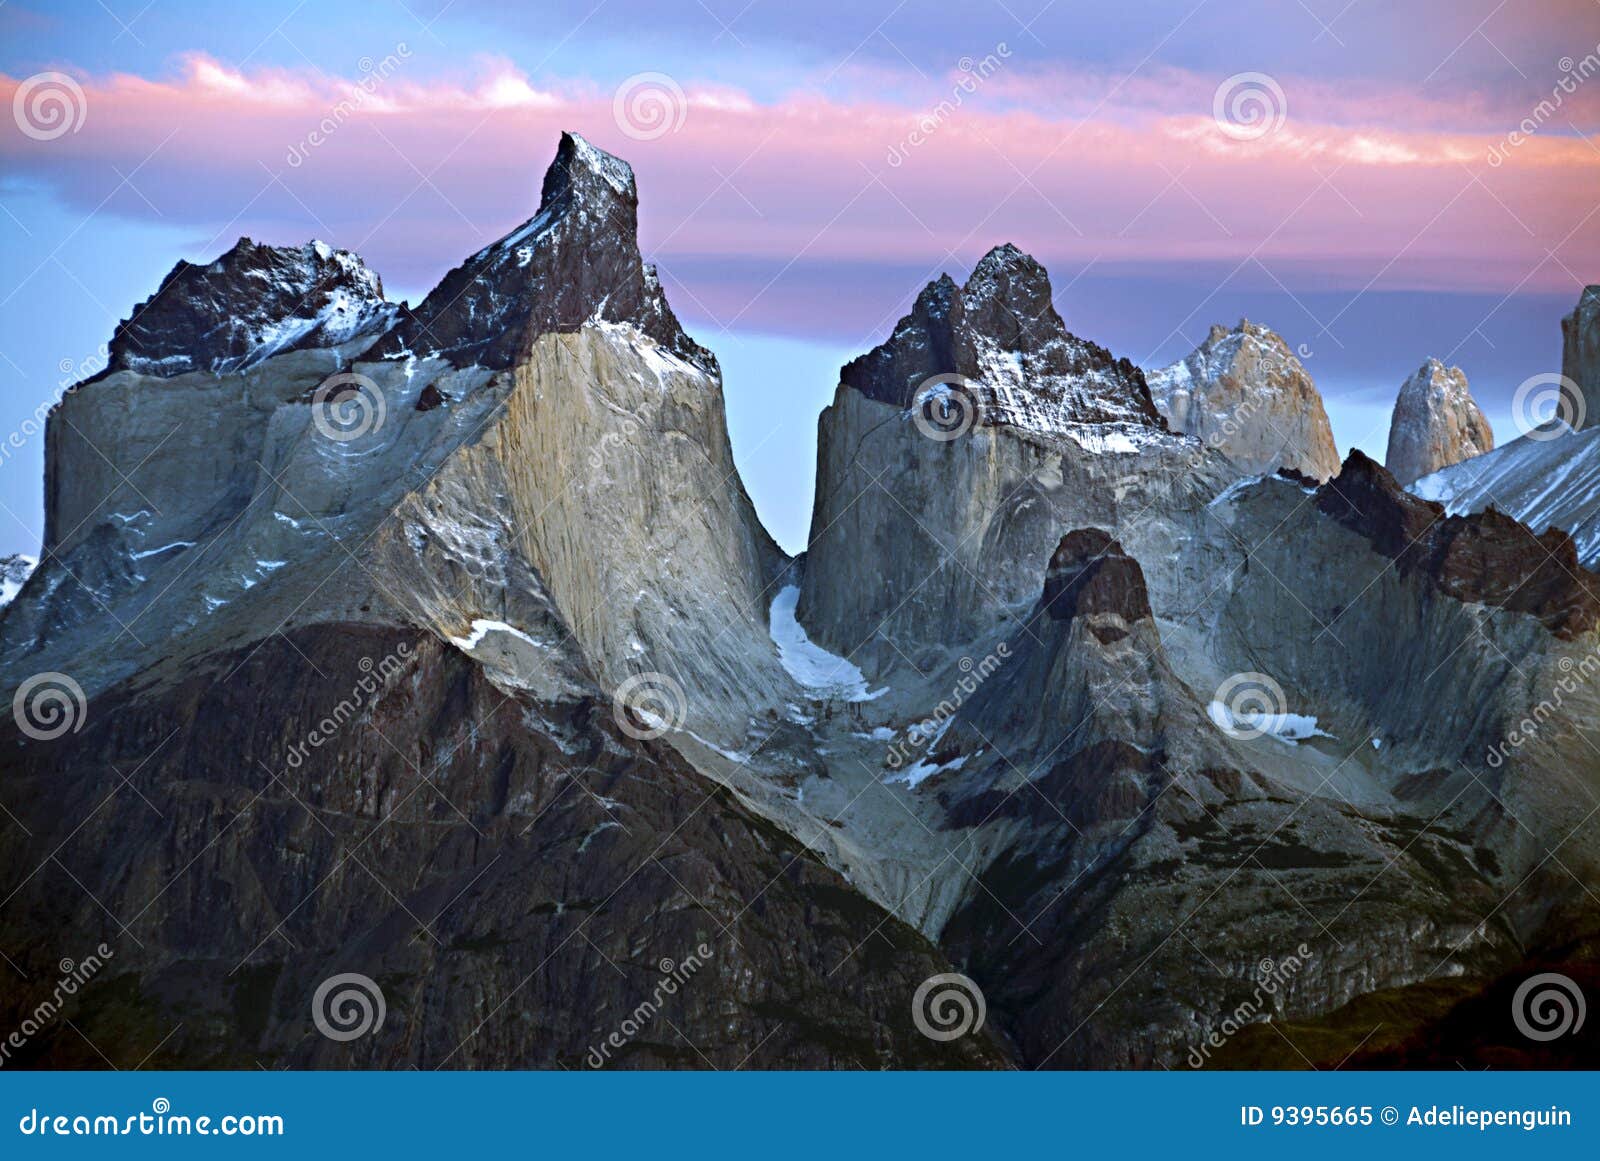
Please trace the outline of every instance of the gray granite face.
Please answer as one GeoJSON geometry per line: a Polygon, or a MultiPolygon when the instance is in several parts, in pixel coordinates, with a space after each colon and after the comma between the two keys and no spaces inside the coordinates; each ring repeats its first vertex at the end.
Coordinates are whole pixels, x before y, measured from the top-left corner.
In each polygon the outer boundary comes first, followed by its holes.
{"type": "Polygon", "coordinates": [[[1224,454],[1242,473],[1267,475],[1283,467],[1320,482],[1338,473],[1339,460],[1331,429],[1319,392],[1301,361],[1280,336],[1266,327],[1243,319],[1233,330],[1214,324],[1204,342],[1183,359],[1148,376],[1155,404],[1173,430],[1192,435],[1224,454]]]}
{"type": "Polygon", "coordinates": [[[1580,428],[1600,425],[1600,286],[1591,285],[1584,289],[1574,310],[1562,320],[1563,346],[1562,374],[1576,386],[1583,399],[1585,412],[1582,423],[1572,424],[1580,428]]]}
{"type": "Polygon", "coordinates": [[[1445,366],[1436,359],[1429,359],[1405,381],[1399,392],[1391,421],[1385,465],[1401,485],[1408,486],[1418,479],[1494,449],[1493,430],[1469,392],[1465,374],[1458,368],[1445,366]]]}

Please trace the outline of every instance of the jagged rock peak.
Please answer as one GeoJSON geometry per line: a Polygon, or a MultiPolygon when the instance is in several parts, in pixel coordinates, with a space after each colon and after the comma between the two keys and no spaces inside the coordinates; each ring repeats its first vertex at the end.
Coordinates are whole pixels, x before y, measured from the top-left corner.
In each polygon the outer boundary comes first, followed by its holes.
{"type": "Polygon", "coordinates": [[[388,356],[441,354],[459,367],[477,365],[502,370],[520,361],[540,334],[574,332],[590,321],[633,325],[676,356],[715,374],[716,359],[687,336],[665,300],[654,268],[641,260],[637,237],[637,189],[631,166],[571,132],[563,133],[555,156],[544,177],[537,214],[456,268],[380,342],[374,354],[388,356]]]}
{"type": "Polygon", "coordinates": [[[1375,552],[1392,560],[1402,575],[1418,579],[1445,596],[1458,601],[1499,607],[1534,616],[1559,639],[1572,640],[1600,625],[1600,577],[1580,566],[1574,541],[1566,532],[1553,528],[1536,537],[1530,529],[1494,507],[1464,517],[1447,515],[1443,505],[1407,493],[1388,471],[1357,449],[1352,450],[1337,477],[1319,488],[1315,502],[1319,511],[1367,538],[1375,552]]]}
{"type": "Polygon", "coordinates": [[[625,161],[594,146],[577,133],[564,132],[560,138],[556,157],[546,171],[541,188],[540,212],[544,212],[559,203],[572,204],[587,200],[592,204],[603,205],[613,197],[629,203],[635,211],[637,206],[637,186],[631,166],[625,161]]]}
{"type": "Polygon", "coordinates": [[[1283,467],[1320,481],[1337,474],[1340,460],[1322,400],[1309,373],[1289,345],[1268,327],[1242,319],[1234,329],[1214,324],[1203,342],[1186,357],[1147,376],[1154,403],[1172,429],[1198,437],[1229,457],[1242,471],[1266,475],[1283,467]]]}
{"type": "Polygon", "coordinates": [[[870,398],[904,409],[913,405],[919,385],[935,375],[959,374],[977,384],[982,424],[1009,425],[1048,435],[1072,424],[1130,423],[1160,431],[1164,426],[1152,403],[1142,372],[1127,359],[1115,357],[1105,348],[1071,334],[1052,304],[1052,288],[1044,266],[1010,243],[994,247],[981,259],[963,287],[944,274],[921,290],[910,313],[900,320],[888,341],[843,367],[840,381],[870,398]]]}
{"type": "Polygon", "coordinates": [[[1446,368],[1438,359],[1430,358],[1400,387],[1391,422],[1385,465],[1402,486],[1408,486],[1421,477],[1494,449],[1493,430],[1470,394],[1465,374],[1457,367],[1446,368]]]}
{"type": "Polygon", "coordinates": [[[1562,319],[1563,343],[1563,375],[1577,385],[1584,401],[1584,415],[1579,427],[1600,426],[1600,285],[1589,285],[1583,290],[1573,311],[1562,319]]]}
{"type": "Polygon", "coordinates": [[[962,290],[963,305],[976,328],[983,333],[997,337],[1008,350],[1038,349],[1066,330],[1053,305],[1051,285],[1047,271],[1039,262],[1009,242],[992,248],[977,264],[962,290]]]}
{"type": "Polygon", "coordinates": [[[396,307],[385,301],[380,278],[356,255],[315,240],[299,247],[276,247],[241,237],[235,246],[207,265],[178,261],[154,293],[117,327],[110,347],[108,369],[166,377],[202,370],[219,373],[243,369],[275,354],[310,347],[331,347],[378,334],[392,322],[396,307]]]}

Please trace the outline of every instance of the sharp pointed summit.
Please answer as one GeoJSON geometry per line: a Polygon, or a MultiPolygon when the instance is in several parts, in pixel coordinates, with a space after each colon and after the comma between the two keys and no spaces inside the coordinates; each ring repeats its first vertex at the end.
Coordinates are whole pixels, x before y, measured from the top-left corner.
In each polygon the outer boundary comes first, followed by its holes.
{"type": "Polygon", "coordinates": [[[441,355],[460,368],[475,365],[497,370],[512,365],[540,334],[574,332],[591,320],[632,324],[673,354],[706,370],[716,370],[715,358],[686,335],[666,301],[654,268],[641,259],[637,234],[637,187],[631,166],[572,132],[565,132],[543,179],[539,208],[533,217],[453,270],[415,309],[408,310],[373,352],[388,357],[441,355]]]}

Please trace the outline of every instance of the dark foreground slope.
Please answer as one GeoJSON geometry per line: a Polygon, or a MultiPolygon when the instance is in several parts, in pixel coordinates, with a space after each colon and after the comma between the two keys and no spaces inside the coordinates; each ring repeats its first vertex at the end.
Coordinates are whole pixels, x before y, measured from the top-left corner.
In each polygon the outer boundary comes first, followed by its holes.
{"type": "Polygon", "coordinates": [[[184,673],[155,670],[92,703],[84,730],[47,743],[2,737],[9,816],[0,820],[0,945],[28,982],[6,984],[0,1026],[18,1027],[55,986],[61,958],[84,959],[102,940],[114,955],[13,1062],[46,1067],[561,1067],[838,1068],[995,1066],[1007,1053],[984,1036],[941,1045],[916,1032],[908,1000],[922,979],[950,968],[936,949],[686,765],[668,746],[628,738],[605,703],[542,704],[495,689],[468,657],[427,635],[328,625],[274,639],[242,654],[215,655],[184,673]],[[346,1043],[319,1034],[311,1005],[321,981],[358,972],[380,985],[387,1009],[381,1029],[346,1043]],[[359,681],[381,673],[388,681],[351,712],[359,681]]]}

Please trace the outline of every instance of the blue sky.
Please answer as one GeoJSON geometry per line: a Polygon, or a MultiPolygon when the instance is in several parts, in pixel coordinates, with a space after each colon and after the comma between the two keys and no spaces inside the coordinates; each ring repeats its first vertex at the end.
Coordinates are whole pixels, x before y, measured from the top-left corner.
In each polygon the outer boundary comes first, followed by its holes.
{"type": "MultiPolygon", "coordinates": [[[[576,128],[634,163],[641,185],[641,240],[685,325],[722,360],[735,455],[762,516],[786,548],[803,548],[814,468],[816,413],[832,396],[839,365],[884,338],[920,287],[943,269],[960,278],[990,245],[1013,240],[1049,265],[1068,327],[1150,367],[1183,356],[1214,322],[1264,321],[1306,352],[1341,443],[1381,455],[1398,384],[1429,355],[1461,365],[1502,438],[1517,384],[1560,366],[1559,322],[1585,281],[1599,281],[1600,77],[1570,95],[1502,165],[1484,159],[1600,42],[1600,7],[1590,0],[1386,4],[1365,0],[1127,2],[1114,12],[1046,0],[941,3],[553,2],[520,9],[468,0],[205,4],[177,0],[31,3],[0,5],[0,76],[9,97],[25,79],[52,70],[74,77],[87,102],[81,130],[41,142],[0,121],[0,425],[10,433],[77,367],[93,360],[119,321],[179,258],[209,260],[243,234],[286,245],[315,236],[362,251],[394,297],[417,298],[455,262],[527,216],[560,128],[576,128]],[[284,165],[285,147],[400,45],[405,59],[374,102],[299,168],[284,165]],[[1213,95],[1241,74],[1273,77],[1282,122],[1260,141],[1218,135],[1213,95]],[[642,74],[670,79],[683,124],[657,137],[628,131],[614,104],[619,88],[642,74]],[[998,68],[903,166],[884,159],[987,56],[998,68]]],[[[31,438],[0,462],[0,552],[37,550],[44,441],[31,438]]]]}

